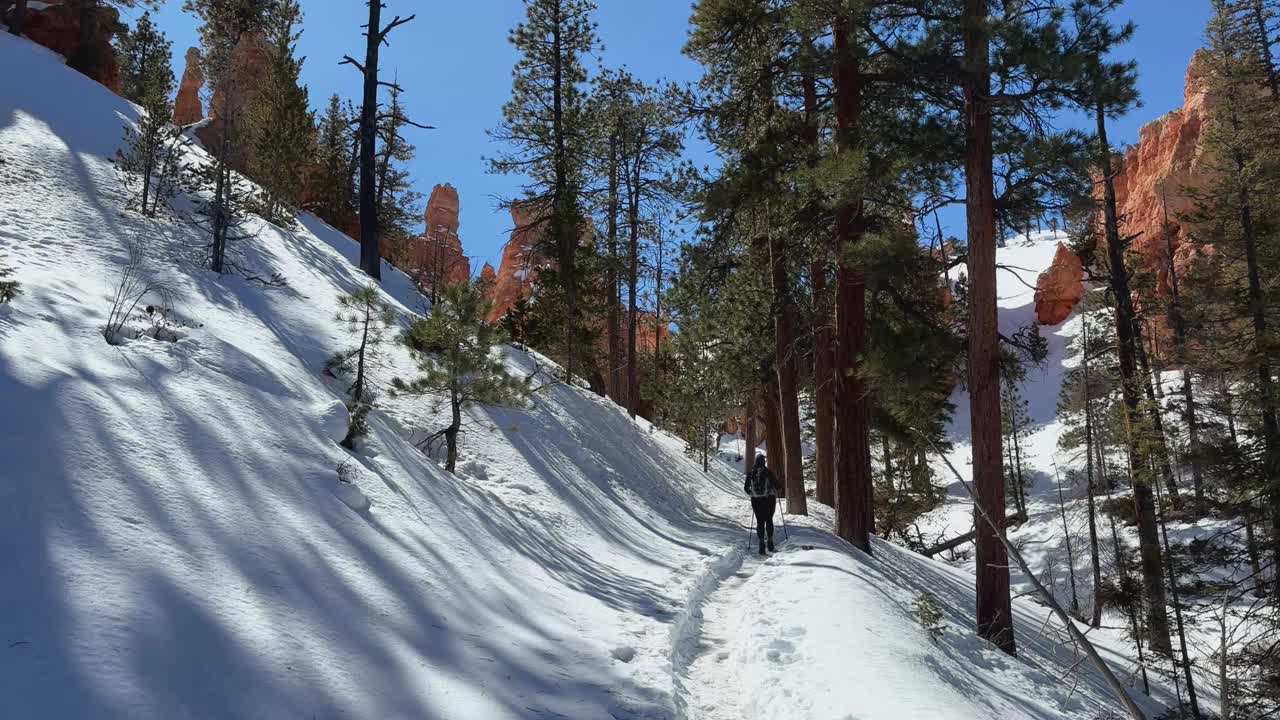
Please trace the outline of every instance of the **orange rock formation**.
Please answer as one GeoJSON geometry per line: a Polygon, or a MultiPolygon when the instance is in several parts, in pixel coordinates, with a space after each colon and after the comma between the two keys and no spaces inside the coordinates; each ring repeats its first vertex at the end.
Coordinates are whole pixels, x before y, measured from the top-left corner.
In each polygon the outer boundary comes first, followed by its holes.
{"type": "Polygon", "coordinates": [[[185,56],[185,67],[177,93],[174,108],[174,122],[179,126],[185,126],[202,120],[204,116],[201,101],[199,95],[204,83],[204,77],[200,62],[200,54],[197,48],[192,47],[187,50],[185,56]]]}
{"type": "Polygon", "coordinates": [[[1084,291],[1082,262],[1078,256],[1067,248],[1063,243],[1059,242],[1051,266],[1038,277],[1034,297],[1037,320],[1043,325],[1056,325],[1064,321],[1078,302],[1083,298],[1084,291]]]}

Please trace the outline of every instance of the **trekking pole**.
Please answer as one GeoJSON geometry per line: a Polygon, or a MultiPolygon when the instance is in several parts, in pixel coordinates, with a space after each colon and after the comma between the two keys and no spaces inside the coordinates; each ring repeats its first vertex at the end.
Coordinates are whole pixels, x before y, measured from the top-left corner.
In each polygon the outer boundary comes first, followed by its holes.
{"type": "Polygon", "coordinates": [[[785,518],[787,512],[783,511],[781,512],[782,524],[784,531],[784,539],[789,540],[789,534],[785,518]]]}

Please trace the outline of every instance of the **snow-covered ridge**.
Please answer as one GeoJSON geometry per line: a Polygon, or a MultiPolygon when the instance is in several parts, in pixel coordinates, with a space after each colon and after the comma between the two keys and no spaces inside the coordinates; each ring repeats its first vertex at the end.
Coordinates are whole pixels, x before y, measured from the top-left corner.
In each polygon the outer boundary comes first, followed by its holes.
{"type": "MultiPolygon", "coordinates": [[[[352,241],[304,212],[293,231],[267,226],[245,248],[247,263],[289,282],[279,289],[210,273],[189,259],[205,242],[195,227],[125,214],[111,158],[138,109],[63,66],[61,57],[0,33],[0,79],[0,261],[13,268],[24,292],[0,317],[0,557],[7,559],[0,599],[0,705],[6,718],[770,718],[794,694],[794,717],[888,719],[941,717],[1096,718],[1109,703],[1087,673],[1074,689],[1070,654],[1036,635],[1046,613],[1027,601],[1016,602],[1025,653],[1015,661],[971,638],[971,577],[884,545],[870,561],[826,533],[828,515],[791,525],[792,540],[767,562],[748,558],[738,475],[721,463],[705,476],[675,439],[579,388],[549,385],[524,408],[475,412],[457,476],[443,472],[410,443],[416,432],[442,424],[426,399],[385,398],[356,456],[336,445],[346,428],[340,389],[322,374],[323,361],[350,341],[333,318],[337,297],[363,285],[352,241]],[[171,286],[174,312],[189,325],[173,343],[144,337],[117,348],[99,335],[131,243],[142,250],[146,271],[171,286]],[[936,649],[908,610],[923,588],[937,593],[950,628],[936,649]],[[863,683],[830,674],[874,662],[863,683]],[[935,698],[960,696],[966,704],[942,709],[935,698]],[[346,464],[353,486],[338,484],[338,467],[346,464]]],[[[386,298],[406,317],[422,306],[404,277],[384,269],[386,298]]],[[[409,358],[397,347],[380,378],[414,371],[409,358]]],[[[534,355],[508,350],[510,369],[529,374],[540,362],[534,355]]],[[[1120,642],[1099,640],[1118,663],[1120,642]]]]}

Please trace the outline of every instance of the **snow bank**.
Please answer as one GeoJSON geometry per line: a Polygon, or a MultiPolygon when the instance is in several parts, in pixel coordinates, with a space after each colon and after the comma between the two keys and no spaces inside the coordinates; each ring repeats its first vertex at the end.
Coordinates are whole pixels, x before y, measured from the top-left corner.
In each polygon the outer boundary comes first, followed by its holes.
{"type": "Polygon", "coordinates": [[[742,718],[797,717],[838,720],[987,720],[991,718],[1056,719],[1070,717],[1096,718],[1113,706],[1086,667],[1077,693],[1059,677],[1052,644],[1038,634],[1044,618],[1038,606],[1017,607],[1022,657],[1014,659],[974,636],[968,609],[972,602],[972,579],[885,543],[874,543],[874,560],[830,536],[807,528],[795,528],[786,550],[762,565],[737,598],[744,620],[730,655],[745,691],[742,718]],[[938,598],[944,610],[944,632],[935,644],[919,621],[913,604],[926,591],[938,598]]]}

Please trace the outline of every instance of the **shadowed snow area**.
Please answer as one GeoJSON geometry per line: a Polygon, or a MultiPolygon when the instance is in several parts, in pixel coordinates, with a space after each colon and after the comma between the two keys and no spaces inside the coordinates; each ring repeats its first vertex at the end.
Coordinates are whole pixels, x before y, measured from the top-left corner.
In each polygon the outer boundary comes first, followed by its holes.
{"type": "MultiPolygon", "coordinates": [[[[720,461],[705,475],[676,439],[580,388],[549,383],[524,408],[474,411],[456,476],[443,471],[411,442],[445,423],[427,398],[385,398],[356,454],[338,447],[347,423],[340,384],[324,376],[324,361],[351,341],[333,317],[338,297],[363,285],[354,242],[305,212],[291,231],[268,225],[241,246],[244,264],[263,277],[278,272],[289,284],[280,289],[203,270],[204,238],[190,222],[147,220],[123,210],[122,188],[110,159],[138,109],[68,69],[57,55],[0,32],[0,148],[0,264],[13,268],[24,293],[0,312],[0,556],[5,559],[0,605],[0,713],[14,718],[706,718],[706,692],[733,699],[739,718],[1097,717],[1108,701],[1088,672],[1072,692],[1071,657],[1036,635],[1046,615],[1037,605],[1017,603],[1026,656],[1010,660],[971,637],[972,576],[885,545],[869,560],[818,528],[793,525],[790,544],[768,562],[744,561],[746,542],[738,474],[720,461]],[[180,328],[173,343],[146,337],[111,346],[100,335],[131,243],[140,250],[145,276],[168,284],[180,328]],[[921,588],[938,593],[951,628],[935,648],[908,611],[921,588]],[[716,631],[724,655],[706,662],[716,631]],[[339,484],[337,468],[345,462],[353,484],[339,484]]],[[[426,305],[402,274],[384,267],[382,289],[405,320],[426,305]]],[[[395,346],[375,377],[380,383],[415,370],[405,350],[395,346]]],[[[507,348],[508,367],[526,375],[547,364],[534,355],[507,348]]]]}

